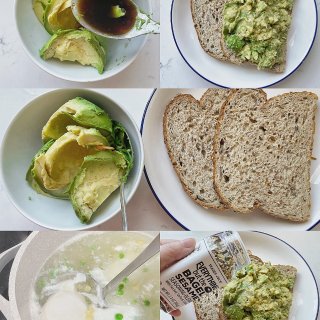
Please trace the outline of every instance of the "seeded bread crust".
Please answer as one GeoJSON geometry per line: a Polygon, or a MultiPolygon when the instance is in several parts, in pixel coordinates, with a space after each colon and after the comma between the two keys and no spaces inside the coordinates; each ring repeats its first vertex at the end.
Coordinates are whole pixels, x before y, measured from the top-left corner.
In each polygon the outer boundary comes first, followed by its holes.
{"type": "Polygon", "coordinates": [[[307,221],[310,217],[311,198],[310,191],[310,171],[315,123],[315,114],[318,98],[315,94],[307,92],[293,93],[287,93],[273,98],[259,105],[250,105],[248,110],[243,109],[241,102],[238,98],[239,92],[222,108],[219,119],[214,140],[213,165],[215,190],[223,202],[236,212],[243,213],[248,213],[257,208],[272,216],[297,222],[307,221]]]}
{"type": "Polygon", "coordinates": [[[208,89],[199,101],[190,95],[184,94],[177,95],[167,106],[164,114],[163,123],[163,129],[164,141],[166,145],[170,159],[184,189],[189,196],[197,203],[205,208],[215,208],[220,210],[225,209],[225,205],[221,203],[215,192],[213,184],[212,162],[213,142],[212,138],[214,134],[216,122],[219,116],[220,110],[227,98],[234,91],[222,89],[208,89]]]}
{"type": "Polygon", "coordinates": [[[222,38],[223,13],[224,5],[228,0],[191,0],[191,10],[194,26],[197,33],[198,39],[203,50],[210,55],[215,58],[223,61],[227,61],[227,58],[222,49],[221,42],[222,38]]]}

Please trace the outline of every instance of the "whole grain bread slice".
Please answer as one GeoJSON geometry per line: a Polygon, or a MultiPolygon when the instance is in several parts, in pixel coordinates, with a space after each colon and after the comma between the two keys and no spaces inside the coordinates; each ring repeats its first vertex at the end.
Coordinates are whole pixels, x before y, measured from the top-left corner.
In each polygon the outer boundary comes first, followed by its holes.
{"type": "Polygon", "coordinates": [[[192,199],[205,208],[211,208],[224,209],[225,207],[220,201],[216,194],[213,185],[212,159],[213,145],[213,139],[216,122],[219,116],[220,110],[232,91],[221,89],[210,89],[205,92],[200,101],[196,100],[193,96],[186,94],[177,95],[166,107],[163,120],[163,127],[164,141],[166,145],[170,159],[183,187],[187,193],[192,199]]]}
{"type": "MultiPolygon", "coordinates": [[[[255,65],[244,61],[236,55],[237,54],[228,48],[225,42],[223,32],[223,19],[224,6],[230,0],[191,0],[191,12],[194,25],[201,46],[206,53],[217,59],[230,62],[239,65],[243,64],[246,65],[255,65]]],[[[281,51],[281,60],[282,62],[275,65],[271,68],[265,69],[267,71],[282,73],[285,71],[286,63],[287,43],[285,42],[281,51]]],[[[286,38],[289,36],[286,33],[286,38]]]]}
{"type": "Polygon", "coordinates": [[[223,61],[227,60],[223,50],[222,51],[221,43],[223,20],[223,15],[224,5],[227,0],[191,0],[191,11],[194,25],[200,44],[204,51],[210,55],[215,58],[223,61]]]}
{"type": "Polygon", "coordinates": [[[311,198],[310,193],[310,170],[315,122],[315,114],[318,98],[314,93],[304,92],[287,93],[273,98],[263,104],[245,103],[242,97],[238,97],[244,94],[239,91],[222,108],[216,129],[213,157],[214,185],[222,201],[235,211],[242,213],[250,212],[257,207],[269,214],[279,218],[300,222],[309,220],[310,215],[311,198]]]}
{"type": "MultiPolygon", "coordinates": [[[[202,295],[201,298],[193,302],[195,310],[197,320],[228,320],[224,314],[222,305],[223,297],[223,289],[219,289],[218,291],[207,294],[202,295]]],[[[281,273],[287,277],[292,279],[295,281],[297,274],[297,269],[292,266],[288,265],[274,265],[281,273]]],[[[257,264],[263,264],[264,262],[258,257],[250,254],[251,261],[257,264]]]]}

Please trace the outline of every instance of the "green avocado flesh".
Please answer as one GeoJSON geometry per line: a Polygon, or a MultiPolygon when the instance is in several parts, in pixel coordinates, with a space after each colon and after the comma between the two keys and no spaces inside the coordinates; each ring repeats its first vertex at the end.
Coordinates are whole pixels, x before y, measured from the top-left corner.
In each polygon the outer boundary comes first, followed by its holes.
{"type": "Polygon", "coordinates": [[[117,6],[112,6],[111,11],[111,17],[114,18],[119,18],[125,16],[126,12],[125,9],[121,8],[118,4],[117,6]]]}
{"type": "Polygon", "coordinates": [[[71,0],[51,0],[46,7],[44,14],[44,25],[49,34],[53,34],[60,30],[78,29],[82,26],[79,23],[75,18],[72,11],[71,6],[72,3],[71,0]]]}
{"type": "Polygon", "coordinates": [[[33,189],[40,194],[61,199],[70,199],[75,211],[81,222],[88,223],[98,208],[121,184],[126,182],[133,165],[133,153],[130,140],[125,129],[121,124],[111,120],[104,110],[87,100],[77,97],[67,102],[54,113],[43,128],[42,133],[44,144],[34,157],[26,176],[26,180],[33,189]]]}
{"type": "Polygon", "coordinates": [[[44,46],[40,51],[40,55],[42,59],[46,60],[54,58],[63,61],[77,62],[86,66],[91,66],[97,69],[100,74],[102,74],[105,68],[106,56],[105,51],[98,39],[93,33],[85,29],[82,28],[78,30],[61,30],[56,32],[44,46]]]}
{"type": "Polygon", "coordinates": [[[95,129],[85,129],[80,127],[76,127],[82,132],[82,135],[77,135],[72,132],[67,132],[54,142],[48,150],[40,156],[35,159],[34,164],[34,170],[37,180],[40,180],[42,185],[48,190],[58,190],[62,189],[65,190],[71,183],[81,167],[84,157],[92,154],[97,153],[96,145],[107,145],[107,140],[95,129]]]}
{"type": "MultiPolygon", "coordinates": [[[[42,133],[42,139],[45,141],[52,139],[57,139],[67,132],[67,126],[74,125],[78,125],[87,128],[94,128],[100,130],[100,132],[111,140],[110,136],[112,135],[113,130],[112,125],[112,121],[105,111],[89,101],[80,97],[77,97],[68,101],[53,114],[43,128],[42,133]]],[[[112,141],[109,141],[110,146],[112,141]]]]}
{"type": "Polygon", "coordinates": [[[93,155],[85,157],[80,171],[75,178],[70,189],[70,198],[75,211],[80,220],[85,223],[89,221],[94,213],[103,202],[119,187],[127,169],[127,163],[123,154],[116,151],[102,151],[93,155]]]}
{"type": "Polygon", "coordinates": [[[228,283],[224,289],[223,298],[223,311],[229,320],[288,320],[289,312],[292,302],[292,292],[295,280],[294,277],[287,276],[283,274],[275,267],[268,263],[260,265],[252,263],[237,272],[236,276],[228,283]]]}
{"type": "Polygon", "coordinates": [[[27,180],[29,184],[37,193],[45,195],[50,197],[64,199],[68,199],[69,197],[65,189],[55,190],[50,190],[46,189],[42,182],[42,179],[38,177],[36,172],[35,163],[39,161],[39,158],[42,158],[43,156],[48,150],[52,145],[54,142],[54,140],[49,140],[38,152],[33,159],[31,164],[27,173],[26,180],[27,180]]]}
{"type": "Polygon", "coordinates": [[[270,68],[285,61],[285,55],[288,32],[291,22],[291,15],[293,7],[293,0],[230,0],[225,4],[224,11],[223,33],[225,42],[228,48],[232,50],[242,61],[247,61],[257,65],[259,69],[263,69],[270,68]]]}
{"type": "Polygon", "coordinates": [[[44,25],[44,18],[46,7],[48,6],[49,0],[33,0],[33,9],[35,13],[36,16],[40,22],[40,23],[44,25]]]}

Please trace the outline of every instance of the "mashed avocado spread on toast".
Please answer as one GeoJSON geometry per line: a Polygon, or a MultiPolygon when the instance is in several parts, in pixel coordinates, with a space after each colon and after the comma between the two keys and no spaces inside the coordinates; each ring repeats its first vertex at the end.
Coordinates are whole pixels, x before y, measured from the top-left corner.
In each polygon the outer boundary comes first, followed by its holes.
{"type": "Polygon", "coordinates": [[[252,263],[240,270],[226,286],[223,293],[223,310],[228,320],[288,320],[289,312],[292,302],[292,293],[295,280],[294,276],[287,275],[279,271],[276,266],[273,266],[269,263],[259,265],[252,263]]]}
{"type": "Polygon", "coordinates": [[[247,61],[257,65],[259,69],[271,68],[276,65],[284,62],[288,32],[291,22],[291,15],[293,7],[293,0],[230,0],[225,4],[223,18],[223,34],[226,45],[232,51],[243,61],[247,61]]]}

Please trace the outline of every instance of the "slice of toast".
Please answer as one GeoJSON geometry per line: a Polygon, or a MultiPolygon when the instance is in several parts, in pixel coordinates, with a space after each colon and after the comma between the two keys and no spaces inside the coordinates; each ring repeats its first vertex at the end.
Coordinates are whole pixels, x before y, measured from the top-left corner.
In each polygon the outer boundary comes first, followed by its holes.
{"type": "MultiPolygon", "coordinates": [[[[224,314],[222,306],[223,294],[223,289],[219,289],[216,293],[211,293],[203,295],[200,299],[193,302],[195,310],[197,320],[228,320],[224,314]]],[[[283,274],[295,280],[296,279],[297,271],[293,266],[285,265],[275,265],[276,268],[283,274]]],[[[258,257],[250,254],[251,261],[257,264],[263,264],[263,261],[258,257]]]]}
{"type": "Polygon", "coordinates": [[[167,106],[164,114],[163,123],[163,129],[164,139],[171,161],[184,189],[192,199],[205,208],[211,208],[224,209],[225,207],[220,201],[215,192],[213,185],[212,159],[213,145],[213,139],[216,122],[219,116],[220,110],[228,97],[232,94],[232,91],[223,89],[210,89],[205,92],[200,101],[196,100],[193,96],[185,94],[176,96],[167,106]]]}
{"type": "MultiPolygon", "coordinates": [[[[242,59],[237,56],[235,52],[228,48],[225,42],[223,32],[223,19],[224,21],[223,13],[225,4],[230,0],[191,0],[191,12],[194,25],[200,44],[204,51],[213,57],[220,60],[230,62],[239,65],[256,65],[252,63],[243,61],[242,59]]],[[[285,42],[281,51],[281,58],[282,62],[275,65],[272,67],[263,70],[278,73],[282,73],[285,71],[286,63],[287,43],[285,42]]],[[[286,33],[286,38],[289,36],[286,33]]]]}
{"type": "Polygon", "coordinates": [[[222,37],[223,15],[224,5],[227,0],[191,0],[191,11],[194,25],[200,44],[204,51],[213,57],[220,60],[224,61],[228,60],[223,50],[221,45],[222,37]]]}
{"type": "Polygon", "coordinates": [[[315,114],[318,98],[315,94],[307,92],[288,93],[272,98],[263,104],[247,103],[240,96],[244,94],[239,90],[222,109],[216,128],[213,157],[214,171],[214,185],[218,194],[224,203],[236,212],[245,213],[250,212],[255,208],[260,208],[267,213],[276,217],[298,222],[307,221],[310,216],[311,197],[310,192],[310,171],[313,141],[315,126],[315,114]]]}

